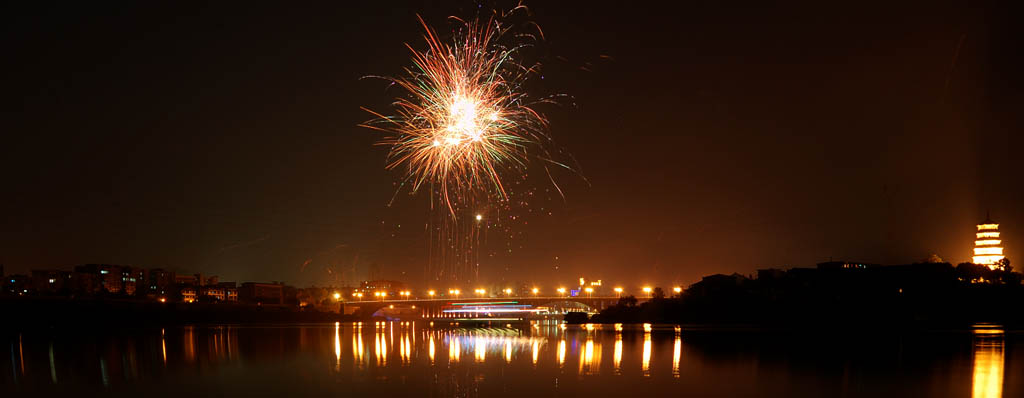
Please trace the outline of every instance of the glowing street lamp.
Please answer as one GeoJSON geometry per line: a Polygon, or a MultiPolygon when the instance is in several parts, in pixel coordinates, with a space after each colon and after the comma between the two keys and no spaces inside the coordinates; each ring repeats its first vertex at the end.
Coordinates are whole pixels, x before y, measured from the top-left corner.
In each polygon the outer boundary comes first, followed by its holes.
{"type": "Polygon", "coordinates": [[[642,290],[648,297],[649,299],[651,296],[652,288],[650,287],[646,287],[646,286],[642,288],[642,290]]]}
{"type": "Polygon", "coordinates": [[[336,292],[333,294],[333,298],[337,301],[338,300],[340,300],[341,296],[342,295],[338,292],[336,292]]]}
{"type": "Polygon", "coordinates": [[[486,292],[486,290],[481,288],[482,289],[476,289],[475,292],[476,293],[481,296],[483,296],[486,292]]]}
{"type": "Polygon", "coordinates": [[[682,292],[682,288],[677,286],[678,287],[674,287],[673,290],[677,294],[682,292]]]}
{"type": "Polygon", "coordinates": [[[617,295],[617,297],[621,297],[622,291],[623,293],[623,288],[619,287],[617,287],[613,289],[616,293],[617,295]]]}
{"type": "Polygon", "coordinates": [[[504,292],[507,296],[511,296],[512,290],[513,289],[507,288],[505,290],[504,288],[504,292]]]}
{"type": "Polygon", "coordinates": [[[476,221],[482,221],[482,216],[481,214],[477,214],[475,217],[476,221]]]}
{"type": "Polygon", "coordinates": [[[561,287],[557,289],[557,292],[561,295],[565,294],[566,290],[565,288],[561,287]]]}
{"type": "Polygon", "coordinates": [[[433,290],[428,290],[428,297],[429,295],[432,299],[435,294],[435,291],[433,290]]]}
{"type": "Polygon", "coordinates": [[[454,295],[457,298],[460,294],[461,293],[460,289],[453,289],[449,291],[449,293],[454,295]]]}
{"type": "Polygon", "coordinates": [[[535,296],[538,295],[539,291],[539,289],[538,288],[534,288],[533,287],[532,292],[535,296]]]}
{"type": "Polygon", "coordinates": [[[593,290],[593,288],[591,287],[587,287],[583,289],[588,295],[588,297],[592,296],[593,290]]]}

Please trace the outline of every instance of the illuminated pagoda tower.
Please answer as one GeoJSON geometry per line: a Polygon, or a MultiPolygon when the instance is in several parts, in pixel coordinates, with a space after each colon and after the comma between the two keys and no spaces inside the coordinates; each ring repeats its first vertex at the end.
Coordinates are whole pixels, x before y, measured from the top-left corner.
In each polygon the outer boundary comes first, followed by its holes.
{"type": "Polygon", "coordinates": [[[973,260],[974,264],[987,266],[991,269],[996,269],[1000,261],[1004,258],[1001,243],[1000,233],[998,230],[999,224],[993,222],[989,216],[983,222],[977,225],[977,229],[973,260]]]}

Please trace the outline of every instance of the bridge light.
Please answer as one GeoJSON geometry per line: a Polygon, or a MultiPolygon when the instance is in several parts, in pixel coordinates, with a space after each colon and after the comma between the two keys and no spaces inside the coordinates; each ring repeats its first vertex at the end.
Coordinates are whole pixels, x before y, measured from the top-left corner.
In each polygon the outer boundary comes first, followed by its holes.
{"type": "Polygon", "coordinates": [[[458,289],[454,289],[449,292],[453,294],[456,296],[457,296],[462,292],[458,289]]]}
{"type": "Polygon", "coordinates": [[[479,295],[484,295],[486,292],[486,290],[484,289],[476,289],[475,292],[479,295]]]}
{"type": "Polygon", "coordinates": [[[565,294],[566,290],[566,289],[561,287],[557,289],[557,292],[560,294],[565,294]]]}
{"type": "Polygon", "coordinates": [[[593,294],[594,289],[590,287],[585,287],[584,290],[588,295],[589,296],[593,294]]]}
{"type": "Polygon", "coordinates": [[[539,289],[537,288],[533,288],[532,291],[533,294],[536,295],[539,293],[539,289]]]}

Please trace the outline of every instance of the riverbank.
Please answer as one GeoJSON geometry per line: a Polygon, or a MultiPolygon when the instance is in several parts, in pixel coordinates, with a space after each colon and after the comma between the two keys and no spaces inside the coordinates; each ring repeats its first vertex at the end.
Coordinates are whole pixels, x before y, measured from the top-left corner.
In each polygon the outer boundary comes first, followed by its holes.
{"type": "Polygon", "coordinates": [[[354,316],[335,313],[301,309],[291,306],[256,305],[232,303],[164,303],[149,301],[105,299],[29,298],[1,298],[0,303],[0,313],[4,316],[3,328],[26,328],[60,326],[102,325],[121,326],[156,326],[191,324],[213,324],[217,323],[250,324],[343,322],[356,320],[354,316]]]}

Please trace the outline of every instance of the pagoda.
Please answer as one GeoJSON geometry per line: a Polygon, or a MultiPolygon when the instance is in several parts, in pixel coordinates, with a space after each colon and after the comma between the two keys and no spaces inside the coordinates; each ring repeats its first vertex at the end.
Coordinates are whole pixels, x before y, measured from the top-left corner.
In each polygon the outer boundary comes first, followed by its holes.
{"type": "Polygon", "coordinates": [[[984,221],[977,225],[976,239],[973,254],[973,263],[979,265],[984,265],[994,270],[998,268],[1001,260],[1004,258],[1003,253],[1003,248],[1001,244],[1000,233],[998,229],[999,225],[987,217],[984,221]]]}

